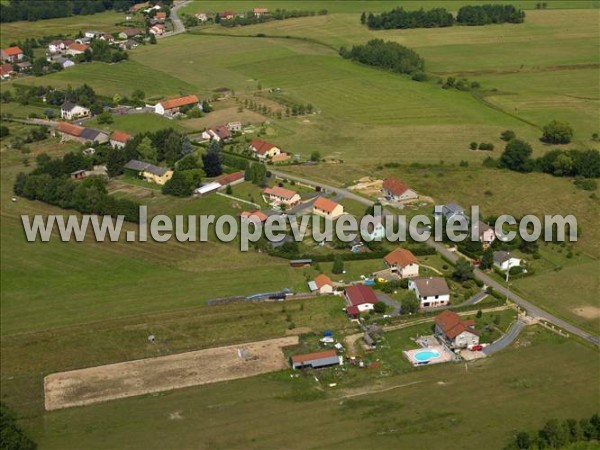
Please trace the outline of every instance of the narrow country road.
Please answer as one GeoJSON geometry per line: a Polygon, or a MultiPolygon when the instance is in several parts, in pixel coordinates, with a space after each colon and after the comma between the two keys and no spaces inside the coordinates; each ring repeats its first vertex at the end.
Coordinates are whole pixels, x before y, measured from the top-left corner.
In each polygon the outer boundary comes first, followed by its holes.
{"type": "Polygon", "coordinates": [[[515,340],[526,325],[522,320],[518,320],[512,324],[507,332],[500,338],[491,344],[487,346],[482,350],[485,355],[488,356],[502,350],[511,344],[515,340]]]}
{"type": "Polygon", "coordinates": [[[182,7],[188,5],[192,0],[187,0],[182,2],[176,2],[174,6],[170,9],[170,18],[172,22],[173,26],[173,31],[167,32],[162,35],[157,37],[163,38],[172,36],[183,33],[186,31],[185,27],[182,21],[178,15],[178,10],[182,7]]]}
{"type": "MultiPolygon", "coordinates": [[[[495,280],[478,269],[474,270],[475,277],[486,285],[491,287],[527,311],[529,316],[547,321],[563,329],[569,333],[577,336],[600,347],[600,337],[589,333],[555,316],[539,307],[534,305],[515,293],[511,291],[495,280]]],[[[271,170],[272,174],[278,177],[285,178],[309,185],[314,186],[319,186],[323,189],[335,192],[342,195],[346,198],[354,200],[368,206],[372,206],[375,202],[346,189],[312,181],[308,179],[276,170],[271,170]]],[[[431,238],[424,243],[434,248],[441,255],[450,261],[454,263],[458,260],[458,255],[450,251],[441,243],[436,242],[431,238]]],[[[388,210],[384,209],[384,214],[396,215],[388,210]]]]}

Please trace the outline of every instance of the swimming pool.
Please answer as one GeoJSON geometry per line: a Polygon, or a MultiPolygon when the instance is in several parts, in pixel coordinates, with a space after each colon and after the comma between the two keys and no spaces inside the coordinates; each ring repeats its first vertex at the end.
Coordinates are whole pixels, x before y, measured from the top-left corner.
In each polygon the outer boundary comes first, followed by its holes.
{"type": "Polygon", "coordinates": [[[440,357],[440,353],[438,351],[434,350],[423,350],[418,352],[413,355],[415,360],[419,362],[427,362],[433,359],[439,358],[440,357]]]}

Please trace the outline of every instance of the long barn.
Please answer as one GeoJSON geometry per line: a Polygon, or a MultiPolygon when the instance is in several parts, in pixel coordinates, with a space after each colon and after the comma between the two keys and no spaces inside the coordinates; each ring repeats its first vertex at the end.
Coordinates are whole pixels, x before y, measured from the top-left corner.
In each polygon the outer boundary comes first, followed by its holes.
{"type": "Polygon", "coordinates": [[[293,369],[314,368],[312,369],[334,366],[343,364],[343,356],[338,356],[335,350],[327,350],[325,351],[300,355],[295,355],[290,358],[292,367],[293,369]]]}

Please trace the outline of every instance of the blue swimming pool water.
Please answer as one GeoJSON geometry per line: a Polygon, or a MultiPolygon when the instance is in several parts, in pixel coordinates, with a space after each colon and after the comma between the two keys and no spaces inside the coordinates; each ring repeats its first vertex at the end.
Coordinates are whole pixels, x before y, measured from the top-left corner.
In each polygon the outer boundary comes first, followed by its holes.
{"type": "Polygon", "coordinates": [[[365,285],[370,286],[375,284],[375,281],[373,280],[366,280],[362,283],[365,285]]]}
{"type": "Polygon", "coordinates": [[[419,362],[425,362],[439,357],[440,355],[438,351],[434,350],[424,350],[416,353],[414,355],[415,360],[419,362]]]}

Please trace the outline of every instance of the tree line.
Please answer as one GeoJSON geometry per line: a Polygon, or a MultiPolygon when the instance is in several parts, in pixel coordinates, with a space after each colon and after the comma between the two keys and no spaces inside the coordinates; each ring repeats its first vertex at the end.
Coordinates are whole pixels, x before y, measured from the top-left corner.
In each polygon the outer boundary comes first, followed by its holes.
{"type": "Polygon", "coordinates": [[[0,22],[29,21],[84,15],[90,15],[103,12],[109,10],[126,11],[132,6],[137,3],[143,3],[143,0],[72,0],[68,1],[62,0],[10,0],[10,2],[4,2],[0,3],[0,22]]]}
{"type": "Polygon", "coordinates": [[[37,444],[29,438],[16,422],[14,414],[4,403],[0,403],[0,441],[2,450],[37,450],[37,444]]]}
{"type": "Polygon", "coordinates": [[[243,15],[235,15],[235,17],[231,19],[222,19],[219,15],[215,15],[214,22],[220,24],[225,27],[230,27],[250,25],[263,23],[274,20],[283,20],[302,17],[309,17],[319,15],[326,15],[329,13],[325,8],[317,11],[311,10],[293,10],[277,9],[267,14],[255,15],[253,12],[249,12],[243,15]]]}
{"type": "Polygon", "coordinates": [[[548,420],[541,429],[534,433],[523,431],[517,433],[509,444],[505,448],[505,450],[522,450],[531,449],[562,448],[580,442],[592,442],[600,440],[600,416],[597,412],[589,418],[585,418],[580,420],[572,419],[568,419],[560,421],[556,419],[548,420]]]}
{"type": "Polygon", "coordinates": [[[525,13],[511,5],[502,5],[495,4],[491,5],[465,6],[459,8],[456,19],[446,8],[436,8],[429,10],[420,9],[413,11],[407,11],[400,6],[389,11],[377,14],[362,12],[360,19],[361,23],[371,29],[395,29],[451,27],[456,23],[460,25],[483,25],[497,23],[522,23],[525,17],[525,13]]]}
{"type": "Polygon", "coordinates": [[[343,58],[354,60],[364,64],[383,68],[392,72],[409,74],[424,71],[424,59],[412,50],[395,42],[387,41],[380,39],[373,39],[362,45],[355,45],[349,50],[342,46],[339,52],[343,58]]]}
{"type": "Polygon", "coordinates": [[[75,181],[69,177],[73,171],[90,169],[91,160],[80,153],[67,153],[61,158],[52,158],[45,154],[39,155],[36,159],[38,166],[28,174],[18,173],[13,189],[15,194],[32,200],[37,200],[66,209],[72,209],[81,213],[117,216],[122,214],[127,221],[135,222],[139,221],[139,203],[126,199],[118,199],[108,194],[107,187],[107,181],[104,177],[90,176],[81,181],[75,181]]]}

